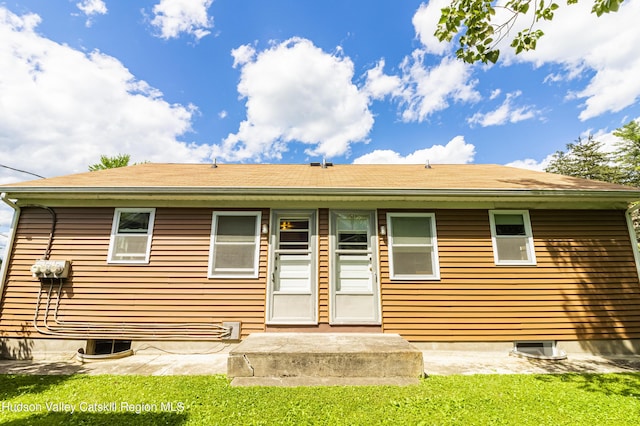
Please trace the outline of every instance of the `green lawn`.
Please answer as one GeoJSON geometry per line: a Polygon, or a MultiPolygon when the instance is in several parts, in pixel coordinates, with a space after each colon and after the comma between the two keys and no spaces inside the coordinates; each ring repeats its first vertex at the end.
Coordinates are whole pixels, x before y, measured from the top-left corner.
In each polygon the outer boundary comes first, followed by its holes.
{"type": "Polygon", "coordinates": [[[402,424],[447,425],[640,425],[640,374],[608,374],[588,375],[566,374],[562,375],[509,375],[431,376],[415,386],[397,387],[232,388],[225,376],[42,376],[8,375],[0,376],[0,424],[7,425],[217,425],[322,424],[349,425],[402,424]]]}

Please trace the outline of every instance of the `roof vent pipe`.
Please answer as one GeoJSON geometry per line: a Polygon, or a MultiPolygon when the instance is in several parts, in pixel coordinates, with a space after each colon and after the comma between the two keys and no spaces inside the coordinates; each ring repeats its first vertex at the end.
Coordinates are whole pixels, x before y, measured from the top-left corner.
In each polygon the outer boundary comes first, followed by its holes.
{"type": "Polygon", "coordinates": [[[431,166],[429,160],[427,160],[425,166],[426,169],[431,169],[431,166]]]}
{"type": "Polygon", "coordinates": [[[214,158],[213,161],[213,163],[211,167],[213,168],[217,168],[218,167],[217,164],[217,158],[214,158]]]}
{"type": "Polygon", "coordinates": [[[325,158],[323,158],[322,162],[311,162],[310,165],[312,167],[317,167],[326,168],[334,165],[333,164],[332,162],[327,162],[325,158]]]}
{"type": "Polygon", "coordinates": [[[334,165],[333,164],[332,162],[327,162],[325,158],[323,158],[322,164],[322,168],[326,168],[334,165]]]}

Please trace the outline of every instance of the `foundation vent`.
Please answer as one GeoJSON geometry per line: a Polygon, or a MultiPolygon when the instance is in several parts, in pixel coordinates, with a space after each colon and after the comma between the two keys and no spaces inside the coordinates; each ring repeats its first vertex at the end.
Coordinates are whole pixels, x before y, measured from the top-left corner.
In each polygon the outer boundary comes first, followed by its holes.
{"type": "Polygon", "coordinates": [[[549,360],[562,360],[567,358],[566,353],[558,348],[555,341],[515,341],[511,355],[531,358],[549,360]]]}

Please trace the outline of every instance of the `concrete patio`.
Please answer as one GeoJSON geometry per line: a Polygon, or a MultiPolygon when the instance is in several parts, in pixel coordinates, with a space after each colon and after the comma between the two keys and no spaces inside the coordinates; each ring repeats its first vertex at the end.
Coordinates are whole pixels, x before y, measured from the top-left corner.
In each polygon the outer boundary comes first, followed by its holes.
{"type": "MultiPolygon", "coordinates": [[[[135,355],[120,359],[83,362],[78,361],[73,354],[49,359],[28,361],[0,360],[0,374],[81,374],[96,375],[103,374],[126,375],[200,375],[227,374],[229,353],[234,351],[238,346],[221,345],[220,350],[214,353],[200,354],[150,353],[146,351],[139,351],[135,355]]],[[[510,356],[508,351],[489,351],[483,352],[428,350],[421,350],[425,375],[516,374],[596,373],[625,373],[640,372],[640,356],[600,356],[583,354],[569,355],[565,361],[546,361],[510,356]]],[[[349,380],[330,380],[325,377],[319,377],[315,380],[317,384],[373,384],[367,377],[353,378],[349,380]]],[[[304,384],[301,379],[291,378],[289,385],[304,384]]],[[[281,380],[265,380],[265,384],[283,384],[281,380]]]]}

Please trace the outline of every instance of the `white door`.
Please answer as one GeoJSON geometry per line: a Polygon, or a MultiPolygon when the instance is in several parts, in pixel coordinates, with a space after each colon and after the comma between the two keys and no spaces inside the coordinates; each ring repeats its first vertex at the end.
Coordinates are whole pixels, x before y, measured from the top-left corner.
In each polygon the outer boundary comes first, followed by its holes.
{"type": "Polygon", "coordinates": [[[377,278],[377,269],[375,235],[375,213],[371,211],[331,211],[331,254],[332,258],[331,301],[331,323],[336,324],[380,324],[379,293],[379,286],[377,278]]]}
{"type": "Polygon", "coordinates": [[[267,312],[267,322],[271,324],[317,324],[316,269],[316,245],[315,212],[298,212],[276,211],[272,215],[271,252],[271,271],[267,312]]]}

